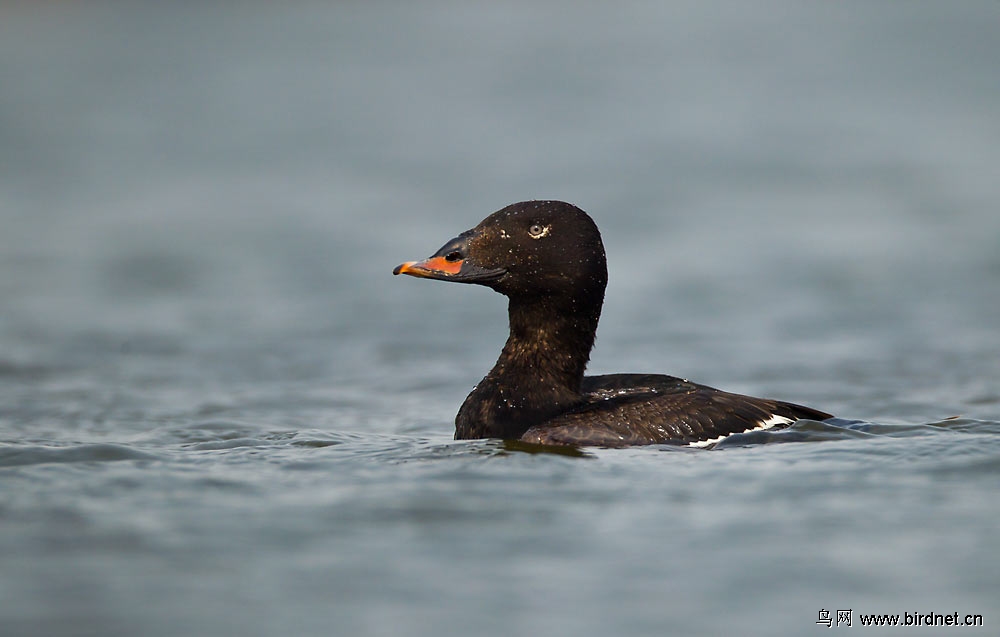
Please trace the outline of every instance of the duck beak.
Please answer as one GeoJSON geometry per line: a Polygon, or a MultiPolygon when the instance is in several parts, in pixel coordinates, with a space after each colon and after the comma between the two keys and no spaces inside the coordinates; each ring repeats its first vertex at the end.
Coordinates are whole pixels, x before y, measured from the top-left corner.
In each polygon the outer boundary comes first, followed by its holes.
{"type": "Polygon", "coordinates": [[[393,271],[393,275],[406,274],[414,277],[445,279],[459,274],[464,260],[458,260],[450,261],[443,257],[438,256],[419,261],[414,261],[406,262],[397,266],[393,271]]]}
{"type": "Polygon", "coordinates": [[[422,261],[412,261],[401,264],[392,270],[394,275],[404,274],[417,277],[458,282],[487,284],[497,280],[507,272],[504,268],[491,269],[478,266],[468,258],[471,233],[467,232],[448,242],[432,256],[422,261]]]}

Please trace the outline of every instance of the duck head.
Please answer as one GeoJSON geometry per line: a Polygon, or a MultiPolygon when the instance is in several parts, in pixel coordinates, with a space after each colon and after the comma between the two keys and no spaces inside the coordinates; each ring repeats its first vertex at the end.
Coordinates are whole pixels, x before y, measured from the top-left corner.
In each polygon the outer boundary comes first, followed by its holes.
{"type": "Polygon", "coordinates": [[[601,236],[594,221],[581,209],[562,201],[525,201],[508,206],[490,215],[475,227],[455,237],[426,259],[404,263],[394,269],[393,274],[403,274],[423,278],[485,285],[511,298],[545,297],[550,299],[590,297],[590,302],[601,303],[607,281],[606,257],[601,236]]]}

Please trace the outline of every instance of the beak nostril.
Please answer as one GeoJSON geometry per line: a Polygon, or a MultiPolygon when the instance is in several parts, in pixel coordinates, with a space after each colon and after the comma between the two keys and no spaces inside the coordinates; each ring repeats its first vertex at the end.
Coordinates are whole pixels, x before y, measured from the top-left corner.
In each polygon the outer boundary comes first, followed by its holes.
{"type": "Polygon", "coordinates": [[[463,258],[462,254],[458,251],[452,251],[445,255],[445,260],[449,262],[454,262],[461,261],[463,258]]]}

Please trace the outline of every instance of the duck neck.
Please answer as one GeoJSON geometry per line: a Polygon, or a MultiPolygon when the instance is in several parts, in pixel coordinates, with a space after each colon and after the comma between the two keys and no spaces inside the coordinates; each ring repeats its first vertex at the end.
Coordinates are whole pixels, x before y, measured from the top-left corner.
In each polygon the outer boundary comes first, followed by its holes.
{"type": "Polygon", "coordinates": [[[588,308],[586,304],[570,302],[561,306],[550,299],[525,301],[511,299],[508,309],[510,334],[497,362],[487,378],[494,377],[499,381],[530,378],[532,383],[543,385],[559,392],[569,392],[578,395],[586,366],[593,346],[600,313],[599,304],[588,308]]]}
{"type": "Polygon", "coordinates": [[[585,370],[594,341],[603,297],[595,299],[560,299],[551,297],[511,298],[508,308],[510,335],[494,367],[466,399],[456,419],[456,439],[491,437],[509,439],[520,437],[527,429],[571,408],[582,401],[580,390],[585,370]]]}

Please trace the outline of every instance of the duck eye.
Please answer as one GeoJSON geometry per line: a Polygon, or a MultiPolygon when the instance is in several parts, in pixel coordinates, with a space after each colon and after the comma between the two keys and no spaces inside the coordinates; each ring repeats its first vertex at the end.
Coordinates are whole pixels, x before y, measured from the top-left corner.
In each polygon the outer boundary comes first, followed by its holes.
{"type": "Polygon", "coordinates": [[[545,228],[539,224],[534,224],[529,227],[528,231],[531,236],[537,238],[541,237],[545,232],[545,228]]]}
{"type": "Polygon", "coordinates": [[[449,262],[454,262],[461,261],[463,257],[459,251],[452,251],[445,255],[445,260],[449,262]]]}

